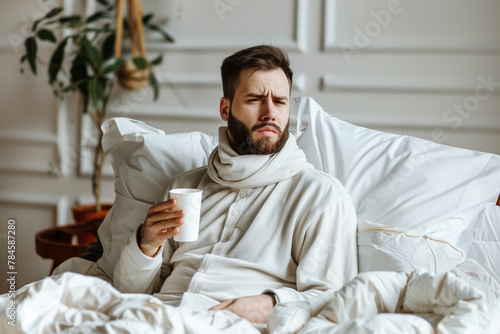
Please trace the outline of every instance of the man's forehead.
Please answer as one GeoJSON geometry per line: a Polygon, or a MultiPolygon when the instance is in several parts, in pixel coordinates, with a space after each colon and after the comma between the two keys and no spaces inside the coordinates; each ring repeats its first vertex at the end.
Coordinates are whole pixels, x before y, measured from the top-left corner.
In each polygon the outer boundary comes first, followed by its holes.
{"type": "MultiPolygon", "coordinates": [[[[253,94],[263,94],[267,95],[269,88],[276,91],[282,91],[286,92],[289,91],[289,81],[284,72],[281,68],[277,68],[268,70],[263,70],[251,68],[248,68],[241,71],[238,86],[238,88],[243,88],[253,94]]],[[[284,93],[279,95],[285,95],[284,93]]]]}

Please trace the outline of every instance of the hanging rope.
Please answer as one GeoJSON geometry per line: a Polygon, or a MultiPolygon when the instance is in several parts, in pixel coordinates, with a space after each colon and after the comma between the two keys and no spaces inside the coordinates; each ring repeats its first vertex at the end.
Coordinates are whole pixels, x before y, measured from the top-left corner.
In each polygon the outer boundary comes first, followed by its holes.
{"type": "MultiPolygon", "coordinates": [[[[146,52],[142,20],[143,14],[143,9],[140,0],[127,0],[127,15],[131,45],[132,58],[137,58],[139,49],[140,57],[146,59],[146,52]]],[[[138,69],[132,60],[130,59],[125,61],[123,66],[118,72],[118,81],[123,88],[130,90],[140,90],[148,85],[149,77],[151,70],[149,64],[147,68],[142,70],[138,69]]],[[[121,52],[123,36],[123,24],[124,0],[116,0],[116,13],[115,24],[116,24],[114,56],[117,58],[121,56],[121,52]]]]}

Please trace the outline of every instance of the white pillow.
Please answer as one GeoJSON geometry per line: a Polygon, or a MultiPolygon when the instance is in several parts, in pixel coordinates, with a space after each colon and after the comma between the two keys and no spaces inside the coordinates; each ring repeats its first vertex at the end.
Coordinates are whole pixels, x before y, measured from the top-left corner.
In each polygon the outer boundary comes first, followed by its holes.
{"type": "Polygon", "coordinates": [[[423,268],[434,274],[438,274],[452,269],[465,261],[466,257],[464,252],[447,242],[437,239],[418,231],[414,230],[399,228],[394,226],[386,226],[358,219],[358,268],[360,272],[371,271],[398,271],[411,272],[418,269],[423,268]]]}
{"type": "Polygon", "coordinates": [[[325,112],[312,98],[302,97],[296,99],[291,112],[297,115],[297,130],[298,144],[304,151],[308,160],[317,168],[338,178],[352,198],[359,217],[384,225],[415,229],[452,243],[456,245],[460,234],[477,216],[488,205],[495,202],[500,191],[500,156],[476,151],[450,147],[413,137],[386,133],[361,127],[339,120],[325,112]]]}
{"type": "Polygon", "coordinates": [[[200,132],[183,133],[166,135],[163,131],[154,128],[142,122],[126,118],[114,118],[105,122],[102,126],[103,134],[103,147],[106,157],[110,160],[116,176],[115,185],[115,200],[113,206],[98,230],[100,240],[103,246],[103,255],[98,261],[99,266],[112,278],[114,264],[119,258],[122,245],[143,221],[149,208],[159,199],[163,184],[176,174],[202,166],[207,164],[208,156],[218,143],[217,138],[200,132]]]}

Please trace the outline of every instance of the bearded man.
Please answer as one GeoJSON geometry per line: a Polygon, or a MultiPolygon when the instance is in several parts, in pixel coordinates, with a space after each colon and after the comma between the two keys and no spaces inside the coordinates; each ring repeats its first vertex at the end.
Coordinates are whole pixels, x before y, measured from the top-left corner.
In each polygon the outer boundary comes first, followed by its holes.
{"type": "Polygon", "coordinates": [[[219,128],[219,143],[210,156],[207,166],[178,175],[166,183],[163,194],[174,188],[197,188],[203,190],[199,239],[193,242],[175,242],[172,237],[181,231],[185,213],[181,210],[175,210],[176,200],[161,201],[151,207],[144,221],[123,247],[114,274],[114,285],[122,292],[152,293],[166,304],[214,310],[228,310],[254,323],[266,323],[269,315],[276,303],[305,300],[329,289],[338,290],[357,274],[356,217],[352,201],[338,180],[313,168],[306,160],[293,135],[289,133],[289,108],[293,74],[288,57],[281,49],[266,44],[242,50],[225,59],[221,67],[224,96],[220,99],[220,115],[228,126],[219,128]]]}

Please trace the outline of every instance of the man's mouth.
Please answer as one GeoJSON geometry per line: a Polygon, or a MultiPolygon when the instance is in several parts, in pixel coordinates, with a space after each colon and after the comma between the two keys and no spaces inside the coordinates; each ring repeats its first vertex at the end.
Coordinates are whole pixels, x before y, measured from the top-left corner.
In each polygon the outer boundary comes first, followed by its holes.
{"type": "Polygon", "coordinates": [[[274,127],[267,126],[258,130],[259,133],[266,135],[271,135],[276,134],[276,129],[272,128],[274,127]]]}
{"type": "Polygon", "coordinates": [[[260,124],[254,127],[254,131],[258,131],[257,132],[266,136],[271,136],[276,134],[281,131],[280,130],[278,126],[274,124],[270,123],[263,123],[265,124],[260,124]]]}

